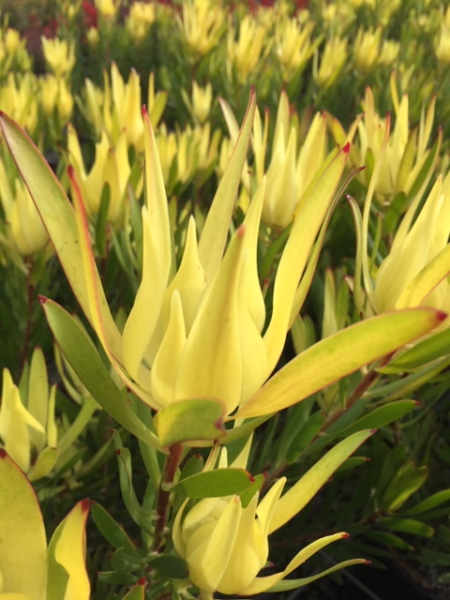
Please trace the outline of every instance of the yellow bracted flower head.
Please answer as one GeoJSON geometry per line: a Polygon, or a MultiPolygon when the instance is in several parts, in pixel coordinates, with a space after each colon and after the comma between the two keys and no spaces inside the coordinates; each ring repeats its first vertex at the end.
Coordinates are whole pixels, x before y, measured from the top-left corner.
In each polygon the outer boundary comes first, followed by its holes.
{"type": "MultiPolygon", "coordinates": [[[[379,156],[382,148],[378,173],[375,183],[375,197],[380,202],[388,204],[400,192],[409,193],[431,151],[427,147],[431,134],[434,116],[435,98],[431,100],[422,115],[419,129],[410,130],[409,121],[409,102],[407,93],[399,101],[394,74],[391,78],[391,91],[395,112],[395,125],[391,134],[390,129],[390,123],[376,112],[374,96],[370,88],[366,88],[364,104],[364,115],[362,119],[356,121],[353,127],[357,127],[358,137],[358,143],[353,144],[351,156],[352,162],[356,167],[371,162],[379,156]],[[386,144],[384,143],[387,128],[389,128],[386,144]],[[410,165],[407,170],[405,164],[410,165]]],[[[372,175],[370,169],[362,172],[359,176],[368,187],[372,175]]],[[[431,172],[434,167],[429,167],[431,172]]]]}
{"type": "MultiPolygon", "coordinates": [[[[450,26],[445,23],[441,27],[440,32],[435,41],[435,49],[436,57],[439,63],[446,65],[450,63],[450,26]]],[[[446,12],[450,15],[450,10],[446,12]]]]}
{"type": "Polygon", "coordinates": [[[283,81],[288,82],[298,70],[305,66],[320,41],[311,42],[311,37],[314,26],[314,22],[308,22],[303,26],[297,18],[288,18],[277,24],[275,32],[275,42],[276,54],[282,71],[283,81]]]}
{"type": "Polygon", "coordinates": [[[56,39],[48,39],[42,36],[41,40],[45,60],[48,65],[56,77],[60,78],[69,76],[75,64],[75,43],[64,40],[56,39]]]}
{"type": "Polygon", "coordinates": [[[269,553],[268,537],[276,507],[286,480],[282,477],[271,489],[258,505],[259,494],[255,494],[245,509],[239,496],[224,498],[209,498],[199,501],[187,514],[182,523],[183,510],[179,511],[175,520],[173,534],[175,547],[178,553],[188,561],[190,581],[203,591],[211,593],[215,591],[230,595],[251,593],[251,587],[259,572],[266,564],[269,553]]]}
{"type": "Polygon", "coordinates": [[[416,202],[405,215],[397,231],[390,253],[383,261],[376,276],[373,303],[376,311],[380,312],[420,305],[446,310],[450,304],[450,287],[446,278],[450,270],[450,248],[448,244],[450,233],[450,174],[443,180],[441,175],[437,180],[414,223],[412,221],[417,208],[416,202]]]}
{"type": "Polygon", "coordinates": [[[10,238],[13,245],[19,252],[23,256],[30,256],[34,255],[43,249],[48,243],[49,239],[40,217],[29,193],[26,187],[21,179],[16,178],[11,186],[3,160],[0,159],[0,201],[3,207],[7,223],[9,227],[10,238]]]}
{"type": "Polygon", "coordinates": [[[227,68],[230,78],[233,69],[234,69],[240,82],[246,82],[248,78],[255,68],[262,56],[270,50],[270,43],[267,39],[267,33],[264,27],[256,22],[252,15],[247,15],[240,21],[239,32],[236,40],[236,32],[231,23],[231,16],[227,40],[227,68]]]}
{"type": "Polygon", "coordinates": [[[55,399],[56,387],[49,390],[45,360],[41,350],[36,348],[32,358],[29,380],[29,390],[25,398],[14,383],[8,370],[4,368],[3,375],[3,383],[0,407],[0,446],[4,447],[11,457],[31,481],[47,476],[55,464],[58,456],[57,445],[57,430],[55,420],[55,399]],[[34,454],[36,458],[33,465],[31,461],[34,454]]]}
{"type": "Polygon", "coordinates": [[[156,17],[156,7],[154,3],[136,2],[131,5],[129,14],[126,20],[126,26],[131,35],[135,40],[139,41],[143,39],[149,30],[156,17]]]}
{"type": "Polygon", "coordinates": [[[94,0],[97,9],[101,16],[108,20],[113,21],[115,18],[118,10],[120,6],[121,0],[94,0]]]}
{"type": "Polygon", "coordinates": [[[96,145],[95,160],[90,172],[86,172],[77,134],[74,128],[69,124],[68,129],[68,142],[69,162],[72,163],[80,179],[81,190],[90,216],[98,214],[104,186],[108,183],[110,196],[107,221],[118,224],[123,216],[126,188],[131,171],[128,159],[127,145],[125,132],[122,132],[114,148],[110,146],[107,135],[103,132],[101,139],[96,145]]]}
{"type": "Polygon", "coordinates": [[[344,65],[348,55],[347,48],[348,40],[337,37],[328,41],[325,46],[320,62],[320,67],[315,69],[314,75],[314,79],[318,86],[325,89],[331,87],[338,77],[344,65]]]}
{"type": "Polygon", "coordinates": [[[369,71],[376,63],[379,57],[379,50],[382,32],[381,27],[377,28],[374,32],[373,27],[366,31],[361,27],[358,31],[355,41],[354,50],[355,63],[357,68],[364,72],[369,71]]]}
{"type": "Polygon", "coordinates": [[[23,75],[16,75],[12,72],[8,74],[7,80],[0,85],[0,102],[1,110],[6,112],[12,116],[21,126],[25,128],[32,137],[37,127],[39,110],[38,104],[39,100],[39,85],[37,77],[32,73],[26,73],[23,75]]]}
{"type": "Polygon", "coordinates": [[[183,5],[183,9],[182,18],[178,21],[184,38],[187,45],[192,51],[195,58],[203,56],[218,44],[220,38],[223,30],[225,19],[225,12],[220,3],[209,0],[187,0],[183,5]]]}

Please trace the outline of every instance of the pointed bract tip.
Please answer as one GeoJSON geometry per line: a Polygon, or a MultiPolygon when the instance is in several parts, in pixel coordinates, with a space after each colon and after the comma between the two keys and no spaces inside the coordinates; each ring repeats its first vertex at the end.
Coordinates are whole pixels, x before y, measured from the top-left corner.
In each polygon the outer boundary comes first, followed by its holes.
{"type": "Polygon", "coordinates": [[[83,513],[88,512],[90,508],[91,502],[89,498],[85,498],[80,501],[81,507],[83,513]]]}
{"type": "Polygon", "coordinates": [[[116,449],[115,452],[116,455],[119,456],[121,455],[121,449],[116,449]]]}
{"type": "Polygon", "coordinates": [[[245,224],[241,224],[243,225],[240,225],[237,231],[238,238],[242,240],[245,234],[245,224]]]}
{"type": "Polygon", "coordinates": [[[248,476],[250,482],[254,483],[255,481],[255,479],[253,475],[249,472],[247,472],[248,476]]]}
{"type": "Polygon", "coordinates": [[[370,432],[372,435],[376,433],[377,433],[378,429],[374,428],[375,429],[371,429],[370,432]]]}
{"type": "Polygon", "coordinates": [[[6,450],[4,448],[0,448],[0,459],[4,459],[8,456],[6,450]]]}
{"type": "Polygon", "coordinates": [[[437,311],[437,318],[439,322],[444,321],[448,316],[448,314],[446,312],[442,311],[437,311]]]}
{"type": "Polygon", "coordinates": [[[143,104],[141,108],[141,112],[143,117],[148,116],[147,109],[145,104],[143,104]]]}
{"type": "Polygon", "coordinates": [[[347,142],[343,148],[343,152],[346,154],[348,154],[350,151],[351,146],[350,142],[347,142]]]}
{"type": "Polygon", "coordinates": [[[346,532],[344,532],[345,533],[342,533],[341,537],[343,538],[341,539],[346,539],[350,538],[350,534],[346,532]]]}
{"type": "Polygon", "coordinates": [[[138,581],[138,584],[142,586],[146,585],[146,579],[145,577],[141,577],[138,581]]]}
{"type": "Polygon", "coordinates": [[[254,96],[256,92],[255,84],[252,84],[250,90],[251,97],[252,96],[254,96]]]}
{"type": "Polygon", "coordinates": [[[372,563],[372,561],[370,560],[364,560],[363,564],[366,565],[371,565],[372,563]]]}
{"type": "Polygon", "coordinates": [[[38,295],[38,301],[43,305],[47,302],[47,298],[41,295],[38,295]]]}
{"type": "Polygon", "coordinates": [[[416,406],[420,406],[422,404],[420,402],[415,400],[416,401],[413,401],[416,406]]]}
{"type": "Polygon", "coordinates": [[[226,430],[225,429],[224,423],[223,423],[222,419],[218,419],[214,424],[214,427],[219,430],[222,431],[226,430]]]}

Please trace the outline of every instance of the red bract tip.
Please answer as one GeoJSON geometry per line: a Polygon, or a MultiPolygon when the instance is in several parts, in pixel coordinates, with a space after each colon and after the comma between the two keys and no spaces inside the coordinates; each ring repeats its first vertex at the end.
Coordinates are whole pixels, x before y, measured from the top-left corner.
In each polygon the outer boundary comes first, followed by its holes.
{"type": "Polygon", "coordinates": [[[146,585],[146,581],[145,577],[143,577],[138,580],[138,584],[142,586],[145,585],[146,585]]]}
{"type": "Polygon", "coordinates": [[[90,508],[90,503],[91,505],[90,499],[86,498],[84,499],[82,499],[80,503],[81,503],[82,512],[88,512],[90,508]]]}
{"type": "Polygon", "coordinates": [[[416,406],[420,406],[422,404],[418,401],[414,401],[414,403],[416,406]]]}
{"type": "Polygon", "coordinates": [[[0,449],[0,459],[5,459],[7,457],[7,453],[5,449],[1,448],[0,449]]]}
{"type": "Polygon", "coordinates": [[[147,109],[146,110],[146,106],[144,103],[141,108],[141,112],[143,117],[148,116],[147,109]]]}
{"type": "Polygon", "coordinates": [[[348,539],[350,536],[351,535],[347,533],[343,533],[342,535],[342,539],[348,539]]]}
{"type": "Polygon", "coordinates": [[[245,225],[243,224],[238,228],[237,233],[238,237],[242,240],[245,234],[245,225]]]}
{"type": "Polygon", "coordinates": [[[343,152],[347,154],[349,153],[351,146],[350,142],[347,142],[343,148],[343,152]]]}
{"type": "Polygon", "coordinates": [[[41,295],[38,295],[38,300],[43,306],[46,303],[47,299],[47,298],[41,295]]]}
{"type": "Polygon", "coordinates": [[[68,167],[68,174],[71,180],[72,179],[73,179],[75,172],[74,168],[72,164],[69,164],[68,167]]]}
{"type": "Polygon", "coordinates": [[[221,431],[223,431],[225,428],[222,420],[220,419],[218,419],[214,424],[215,427],[221,431]]]}
{"type": "Polygon", "coordinates": [[[119,450],[118,448],[115,452],[116,455],[119,456],[120,456],[121,452],[120,448],[119,450]]]}
{"type": "Polygon", "coordinates": [[[254,483],[255,481],[255,479],[252,474],[248,472],[248,477],[250,482],[254,483]]]}
{"type": "Polygon", "coordinates": [[[448,314],[446,312],[440,311],[436,311],[437,313],[437,318],[439,321],[443,321],[444,320],[448,317],[448,314]]]}
{"type": "Polygon", "coordinates": [[[372,561],[368,560],[366,560],[362,563],[366,565],[371,565],[372,563],[372,561]]]}
{"type": "Polygon", "coordinates": [[[371,430],[371,434],[375,434],[378,430],[375,428],[371,430]]]}

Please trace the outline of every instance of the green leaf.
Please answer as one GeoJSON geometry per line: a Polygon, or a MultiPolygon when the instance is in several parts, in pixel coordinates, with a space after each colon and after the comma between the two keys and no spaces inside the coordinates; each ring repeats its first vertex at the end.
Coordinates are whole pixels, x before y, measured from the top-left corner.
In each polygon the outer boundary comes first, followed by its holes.
{"type": "Polygon", "coordinates": [[[159,556],[149,560],[149,564],[158,571],[161,577],[168,579],[185,579],[189,576],[187,563],[181,558],[177,556],[167,556],[159,556]]]}
{"type": "Polygon", "coordinates": [[[376,408],[343,430],[339,432],[339,436],[347,436],[364,429],[374,429],[382,427],[404,416],[419,406],[417,402],[412,400],[403,400],[401,401],[395,402],[376,408]]]}
{"type": "Polygon", "coordinates": [[[116,453],[118,461],[120,485],[123,499],[126,507],[130,515],[140,527],[151,535],[153,532],[153,521],[154,515],[152,511],[144,510],[140,504],[136,496],[133,485],[132,476],[132,471],[131,452],[126,448],[121,446],[120,436],[118,436],[117,432],[113,432],[113,435],[116,448],[116,453]]]}
{"type": "Polygon", "coordinates": [[[294,463],[302,452],[317,435],[324,421],[324,417],[321,411],[315,411],[300,428],[296,436],[288,449],[286,456],[286,461],[289,463],[294,463]]]}
{"type": "Polygon", "coordinates": [[[35,481],[49,475],[51,471],[55,465],[59,455],[59,450],[56,448],[46,447],[39,455],[36,461],[29,474],[30,481],[35,481]]]}
{"type": "Polygon", "coordinates": [[[337,564],[315,575],[298,579],[291,579],[283,580],[278,583],[267,590],[270,593],[294,590],[307,585],[325,576],[347,567],[360,564],[367,564],[366,559],[351,559],[337,564]]]}
{"type": "Polygon", "coordinates": [[[387,355],[437,326],[445,317],[445,313],[428,308],[414,308],[384,314],[364,320],[320,341],[295,358],[278,372],[235,414],[233,418],[246,418],[276,412],[304,399],[310,395],[383,356],[387,355]]]}
{"type": "Polygon", "coordinates": [[[114,570],[121,573],[130,573],[136,571],[141,568],[143,561],[134,551],[133,554],[128,553],[123,547],[116,550],[113,554],[111,558],[111,565],[114,570]]]}
{"type": "Polygon", "coordinates": [[[418,504],[414,507],[406,510],[402,513],[408,516],[412,516],[425,513],[430,511],[441,505],[450,501],[450,489],[446,489],[438,492],[430,496],[418,504]]]}
{"type": "Polygon", "coordinates": [[[141,584],[141,580],[139,580],[139,582],[124,596],[122,600],[144,600],[145,596],[145,591],[146,583],[144,580],[141,584]]]}
{"type": "Polygon", "coordinates": [[[414,547],[401,538],[391,533],[376,531],[368,531],[365,535],[368,539],[372,540],[389,548],[398,548],[403,550],[414,551],[414,547]]]}
{"type": "Polygon", "coordinates": [[[59,304],[47,299],[42,300],[46,317],[56,341],[72,367],[86,388],[95,400],[119,423],[138,438],[154,447],[158,447],[159,443],[155,435],[147,429],[128,404],[126,399],[117,387],[99,356],[92,343],[73,318],[59,304]]]}
{"type": "Polygon", "coordinates": [[[251,474],[243,469],[231,468],[225,468],[216,470],[203,472],[184,479],[175,484],[163,484],[163,489],[191,498],[214,498],[238,494],[249,487],[255,481],[251,474]]]}
{"type": "Polygon", "coordinates": [[[336,474],[341,473],[354,468],[362,465],[367,464],[368,460],[367,457],[361,456],[357,456],[359,457],[351,457],[348,459],[337,469],[336,474]]]}
{"type": "Polygon", "coordinates": [[[260,492],[265,481],[267,477],[263,474],[259,474],[254,477],[254,482],[246,489],[240,494],[241,504],[243,508],[246,508],[255,494],[260,492]]]}
{"type": "Polygon", "coordinates": [[[131,574],[120,573],[113,571],[99,572],[97,575],[99,583],[100,582],[112,584],[126,585],[131,584],[136,584],[138,581],[138,576],[131,574]]]}
{"type": "Polygon", "coordinates": [[[407,499],[421,487],[427,479],[429,471],[427,466],[417,467],[414,461],[409,461],[400,467],[393,478],[380,503],[383,510],[396,511],[405,503],[407,499]]]}
{"type": "MultiPolygon", "coordinates": [[[[58,256],[60,262],[68,280],[85,314],[89,317],[91,313],[85,267],[80,249],[80,239],[74,209],[67,197],[60,183],[38,149],[29,137],[15,122],[2,112],[0,112],[0,124],[6,141],[22,177],[28,188],[58,256]]],[[[118,343],[118,332],[108,306],[98,274],[95,269],[93,285],[98,293],[97,302],[97,307],[105,327],[105,332],[108,338],[108,346],[116,347],[118,343]]]]}
{"type": "Polygon", "coordinates": [[[447,329],[434,335],[415,345],[414,347],[407,350],[397,358],[393,360],[386,366],[378,370],[383,373],[399,373],[412,370],[422,366],[444,355],[448,355],[450,351],[450,330],[447,329]]]}
{"type": "Polygon", "coordinates": [[[378,521],[389,529],[396,532],[410,534],[415,536],[428,537],[432,537],[434,533],[434,529],[422,522],[412,519],[392,517],[383,517],[378,521]]]}
{"type": "Polygon", "coordinates": [[[372,435],[373,431],[363,431],[355,434],[340,442],[333,448],[305,473],[302,478],[281,497],[278,503],[276,512],[271,523],[269,533],[277,530],[297,514],[315,495],[327,481],[331,476],[349,457],[358,447],[372,435]]]}
{"type": "Polygon", "coordinates": [[[204,462],[202,455],[198,454],[190,457],[186,464],[184,466],[180,474],[179,480],[183,480],[199,473],[203,470],[204,462]]]}
{"type": "Polygon", "coordinates": [[[130,553],[135,553],[135,546],[123,529],[105,509],[100,504],[92,502],[91,507],[91,514],[98,529],[108,542],[116,549],[124,548],[130,553]]]}
{"type": "Polygon", "coordinates": [[[220,439],[225,433],[223,422],[226,412],[226,407],[221,401],[213,399],[189,399],[173,403],[160,410],[154,418],[154,424],[162,447],[168,447],[174,444],[182,443],[186,445],[201,446],[202,441],[210,443],[216,439],[220,439]]]}

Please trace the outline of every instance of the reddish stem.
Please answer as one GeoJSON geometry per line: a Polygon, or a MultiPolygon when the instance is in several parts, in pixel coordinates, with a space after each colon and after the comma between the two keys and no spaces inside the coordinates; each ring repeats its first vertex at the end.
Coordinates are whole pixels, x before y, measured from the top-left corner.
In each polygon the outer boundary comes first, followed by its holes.
{"type": "Polygon", "coordinates": [[[158,493],[157,504],[157,518],[155,528],[154,548],[157,552],[163,544],[164,540],[164,535],[167,521],[170,492],[163,489],[163,483],[172,483],[181,457],[183,448],[181,444],[175,444],[169,447],[169,454],[166,458],[162,475],[161,482],[158,493]]]}

